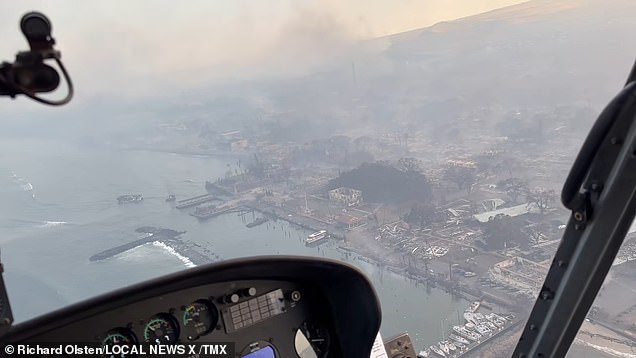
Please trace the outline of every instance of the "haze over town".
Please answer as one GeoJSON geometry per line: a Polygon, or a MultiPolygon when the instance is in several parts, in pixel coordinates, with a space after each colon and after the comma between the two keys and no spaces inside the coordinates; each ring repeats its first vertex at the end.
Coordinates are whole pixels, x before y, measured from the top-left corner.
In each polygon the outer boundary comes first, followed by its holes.
{"type": "MultiPolygon", "coordinates": [[[[489,342],[472,347],[469,356],[509,356],[545,276],[569,215],[559,202],[560,188],[587,133],[603,107],[621,88],[636,56],[636,50],[629,45],[636,30],[636,3],[629,0],[603,1],[599,0],[463,1],[390,2],[372,1],[275,2],[269,7],[256,2],[191,2],[177,8],[172,4],[78,2],[9,4],[0,16],[4,58],[25,47],[15,25],[28,5],[46,13],[53,21],[53,34],[76,84],[77,101],[62,109],[44,108],[24,100],[5,103],[0,129],[1,139],[56,140],[115,153],[151,152],[219,158],[226,165],[199,185],[200,191],[224,198],[222,203],[187,206],[187,213],[204,221],[246,210],[258,214],[263,223],[276,218],[312,231],[327,230],[329,244],[342,253],[467,300],[484,302],[492,311],[513,313],[489,342]]],[[[622,289],[635,285],[636,240],[631,232],[604,287],[578,337],[577,344],[626,357],[633,356],[636,293],[622,289]]],[[[438,337],[421,337],[425,351],[438,337]]],[[[198,251],[195,256],[206,262],[206,254],[198,251]]]]}

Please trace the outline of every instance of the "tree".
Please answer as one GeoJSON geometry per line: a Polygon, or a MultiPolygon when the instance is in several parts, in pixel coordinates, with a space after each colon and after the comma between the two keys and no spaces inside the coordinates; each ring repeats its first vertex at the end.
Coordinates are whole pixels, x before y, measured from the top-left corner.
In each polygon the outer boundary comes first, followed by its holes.
{"type": "Polygon", "coordinates": [[[436,212],[434,206],[430,204],[425,204],[423,205],[414,205],[409,212],[403,219],[408,223],[414,225],[418,225],[422,228],[432,223],[435,219],[436,212]]]}
{"type": "Polygon", "coordinates": [[[471,188],[475,181],[475,170],[471,168],[453,166],[446,169],[443,176],[444,179],[456,184],[460,190],[465,189],[470,193],[471,188]]]}
{"type": "Polygon", "coordinates": [[[398,160],[398,169],[403,172],[407,173],[411,173],[420,172],[421,168],[421,161],[415,158],[410,157],[406,157],[398,160]]]}
{"type": "Polygon", "coordinates": [[[264,165],[259,159],[255,153],[254,155],[254,161],[248,166],[248,170],[250,174],[257,178],[262,179],[265,177],[265,169],[264,165]]]}
{"type": "Polygon", "coordinates": [[[549,225],[544,223],[535,223],[537,224],[532,224],[525,227],[523,231],[528,237],[530,245],[534,245],[539,244],[543,239],[544,241],[547,237],[546,233],[549,231],[549,225]]]}
{"type": "Polygon", "coordinates": [[[496,184],[500,189],[504,190],[514,203],[516,203],[519,196],[522,195],[527,195],[528,191],[528,186],[527,182],[519,178],[511,178],[500,181],[496,184]]]}
{"type": "Polygon", "coordinates": [[[545,214],[545,211],[549,208],[551,203],[555,200],[556,194],[554,190],[550,190],[541,188],[537,188],[529,192],[527,196],[530,202],[536,204],[542,214],[545,214]]]}
{"type": "Polygon", "coordinates": [[[502,214],[500,214],[490,219],[487,223],[486,222],[484,233],[486,245],[491,249],[501,249],[516,246],[516,244],[520,242],[523,235],[518,224],[514,219],[502,214]]]}

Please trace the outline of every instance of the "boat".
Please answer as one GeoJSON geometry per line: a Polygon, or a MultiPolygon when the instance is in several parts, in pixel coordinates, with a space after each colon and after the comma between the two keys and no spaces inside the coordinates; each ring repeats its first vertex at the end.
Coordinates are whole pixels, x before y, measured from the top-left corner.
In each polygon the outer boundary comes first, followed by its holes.
{"type": "Polygon", "coordinates": [[[305,240],[307,244],[310,244],[318,242],[326,238],[327,236],[327,231],[325,230],[320,230],[320,231],[312,233],[313,234],[308,235],[307,239],[305,240]]]}
{"type": "Polygon", "coordinates": [[[476,302],[471,303],[470,307],[466,310],[471,312],[475,313],[477,310],[480,306],[480,302],[478,301],[474,301],[476,302]]]}
{"type": "Polygon", "coordinates": [[[455,342],[454,344],[458,349],[462,350],[467,347],[466,346],[466,345],[460,342],[455,342]]]}
{"type": "Polygon", "coordinates": [[[453,342],[448,340],[446,340],[442,342],[448,347],[450,351],[454,352],[457,348],[453,342]]]}
{"type": "Polygon", "coordinates": [[[430,349],[425,349],[427,350],[422,350],[418,353],[417,358],[428,358],[430,354],[430,349]]]}
{"type": "Polygon", "coordinates": [[[498,327],[503,327],[505,324],[505,320],[493,313],[492,313],[485,316],[486,318],[487,319],[493,323],[498,327]]]}
{"type": "Polygon", "coordinates": [[[446,357],[446,355],[438,346],[434,345],[430,346],[430,348],[434,353],[435,353],[442,357],[446,357]]]}
{"type": "Polygon", "coordinates": [[[448,337],[459,343],[462,343],[466,345],[470,344],[470,342],[466,339],[462,337],[451,333],[448,337]]]}
{"type": "Polygon", "coordinates": [[[476,323],[475,320],[474,314],[472,312],[466,311],[463,315],[466,321],[466,322],[474,324],[476,323]]]}
{"type": "Polygon", "coordinates": [[[491,332],[489,328],[483,325],[477,325],[475,328],[482,336],[487,335],[489,335],[491,332]]]}
{"type": "Polygon", "coordinates": [[[460,326],[454,326],[453,329],[457,333],[462,336],[473,341],[479,341],[481,337],[482,336],[478,333],[465,328],[460,326]]]}
{"type": "Polygon", "coordinates": [[[264,217],[261,217],[247,224],[246,225],[247,228],[252,228],[256,226],[260,225],[268,221],[268,219],[264,217]]]}
{"type": "Polygon", "coordinates": [[[506,318],[502,317],[503,316],[498,315],[495,313],[490,313],[489,315],[495,319],[498,320],[502,320],[500,321],[506,322],[506,318]]]}
{"type": "Polygon", "coordinates": [[[438,342],[438,344],[441,350],[447,355],[450,353],[450,349],[449,348],[442,340],[441,342],[438,342]]]}
{"type": "Polygon", "coordinates": [[[168,202],[172,202],[176,201],[176,196],[174,194],[170,194],[170,196],[169,194],[165,201],[168,202]]]}
{"type": "Polygon", "coordinates": [[[494,331],[496,331],[500,329],[493,323],[489,321],[485,321],[481,323],[486,326],[491,330],[494,331]]]}
{"type": "Polygon", "coordinates": [[[125,194],[127,195],[122,195],[118,197],[117,198],[119,204],[135,203],[143,201],[143,196],[140,194],[125,194]]]}

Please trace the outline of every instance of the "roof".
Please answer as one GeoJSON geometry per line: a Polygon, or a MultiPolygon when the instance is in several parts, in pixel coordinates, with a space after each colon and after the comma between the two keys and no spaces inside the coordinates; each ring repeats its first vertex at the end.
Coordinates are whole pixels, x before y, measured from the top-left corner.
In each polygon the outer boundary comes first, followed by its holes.
{"type": "Polygon", "coordinates": [[[538,207],[535,203],[528,203],[515,206],[491,211],[473,215],[475,219],[483,223],[488,222],[492,218],[500,214],[512,217],[523,215],[529,213],[537,213],[540,211],[538,207]]]}

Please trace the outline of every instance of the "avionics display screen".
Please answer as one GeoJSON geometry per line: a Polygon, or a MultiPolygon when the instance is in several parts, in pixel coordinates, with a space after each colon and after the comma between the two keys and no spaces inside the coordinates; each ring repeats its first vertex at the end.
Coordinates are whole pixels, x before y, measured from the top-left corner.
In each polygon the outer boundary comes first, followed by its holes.
{"type": "Polygon", "coordinates": [[[243,356],[243,358],[276,358],[275,350],[271,347],[265,347],[261,349],[243,356]]]}

